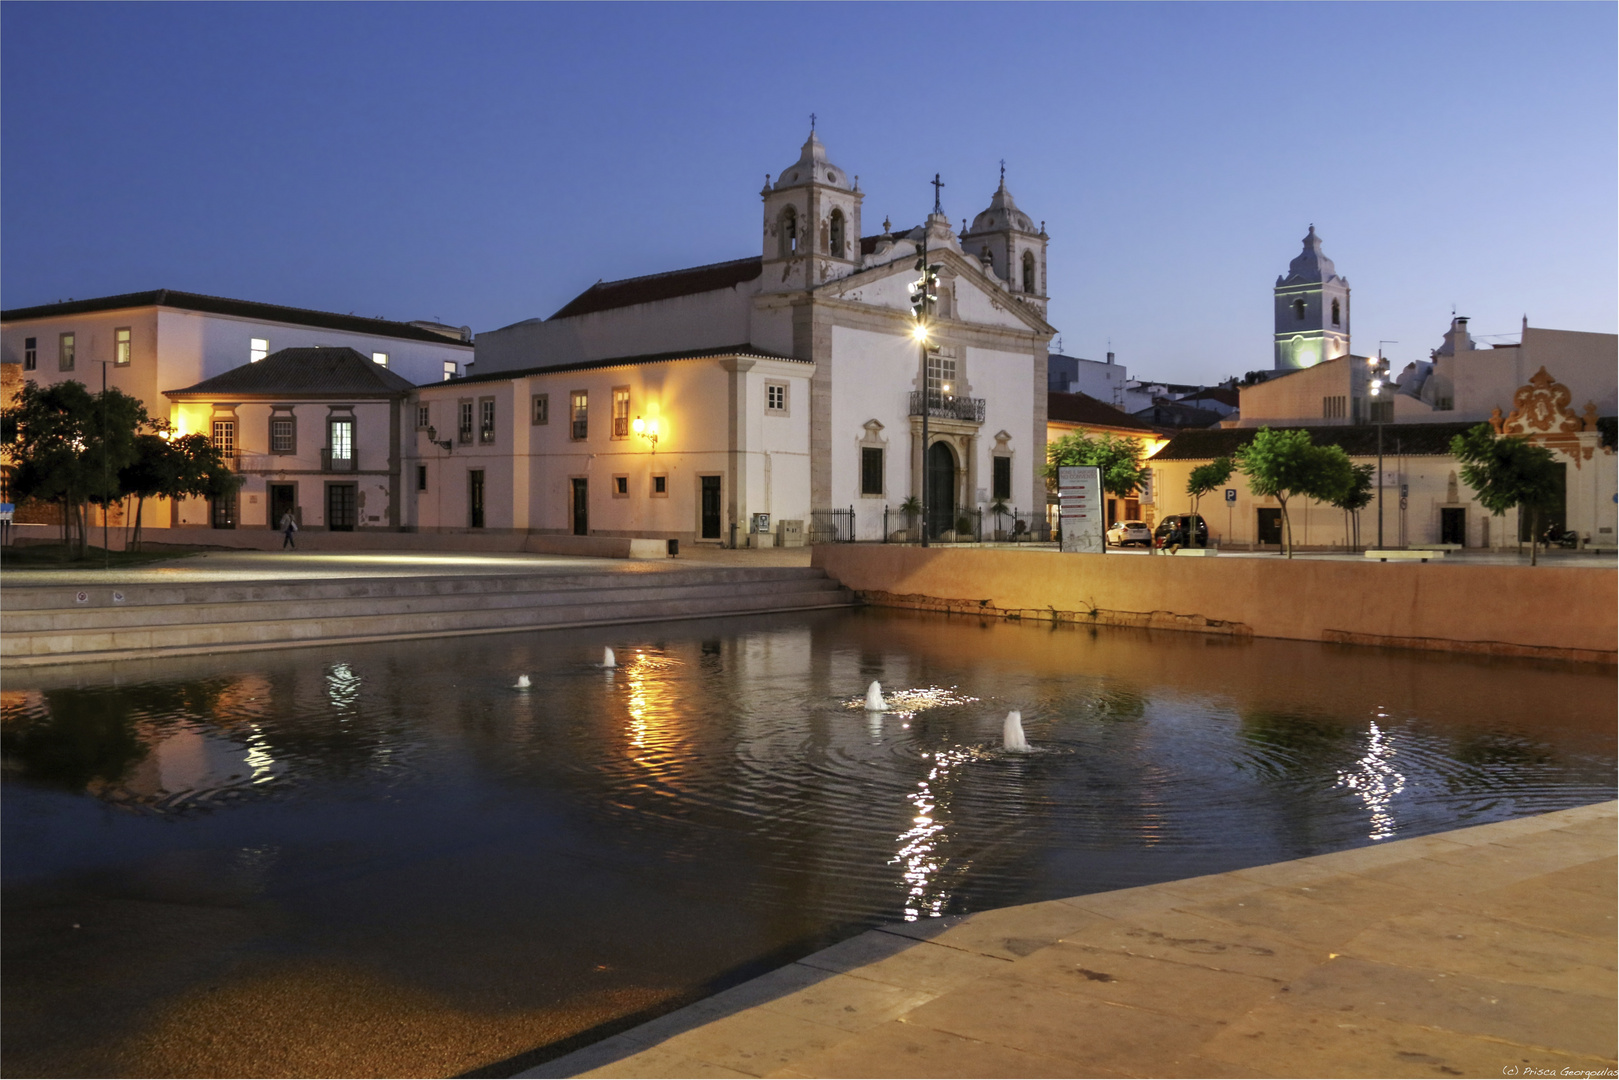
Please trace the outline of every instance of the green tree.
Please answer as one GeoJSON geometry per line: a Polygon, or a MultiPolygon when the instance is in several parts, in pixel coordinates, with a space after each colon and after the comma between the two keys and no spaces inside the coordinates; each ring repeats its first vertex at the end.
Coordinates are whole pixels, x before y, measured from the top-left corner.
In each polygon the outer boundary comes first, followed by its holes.
{"type": "Polygon", "coordinates": [[[114,388],[92,395],[81,383],[70,381],[42,387],[29,380],[10,407],[0,414],[0,439],[16,464],[11,484],[15,498],[34,498],[62,505],[65,541],[76,531],[79,557],[85,556],[88,539],[87,505],[91,502],[106,506],[122,497],[117,475],[133,461],[135,436],[150,424],[142,402],[114,388]]]}
{"type": "Polygon", "coordinates": [[[1479,502],[1496,517],[1515,507],[1521,507],[1530,513],[1531,566],[1537,564],[1537,547],[1542,509],[1555,502],[1560,477],[1555,455],[1549,450],[1516,436],[1497,436],[1489,424],[1484,423],[1452,438],[1450,452],[1461,464],[1460,477],[1477,495],[1479,502]]]}
{"type": "Polygon", "coordinates": [[[1225,484],[1229,479],[1234,469],[1232,458],[1223,456],[1193,469],[1188,477],[1187,494],[1193,498],[1193,514],[1198,514],[1201,497],[1225,484]]]}
{"type": "Polygon", "coordinates": [[[1294,555],[1288,501],[1297,495],[1330,503],[1346,494],[1353,481],[1353,465],[1341,447],[1316,447],[1307,431],[1261,428],[1252,441],[1239,449],[1235,456],[1236,467],[1247,479],[1250,490],[1254,495],[1275,497],[1281,509],[1285,533],[1284,547],[1288,559],[1294,555]]]}
{"type": "Polygon", "coordinates": [[[1094,438],[1076,430],[1048,444],[1048,460],[1041,473],[1049,483],[1055,484],[1058,468],[1064,466],[1092,466],[1100,468],[1103,488],[1108,494],[1123,498],[1135,494],[1142,484],[1147,471],[1142,459],[1143,450],[1140,442],[1134,439],[1103,434],[1094,438]]]}
{"type": "Polygon", "coordinates": [[[1331,504],[1341,509],[1346,514],[1346,544],[1357,548],[1360,544],[1360,531],[1359,512],[1369,504],[1373,497],[1375,467],[1370,464],[1352,465],[1352,475],[1348,485],[1338,498],[1330,500],[1331,504]]]}

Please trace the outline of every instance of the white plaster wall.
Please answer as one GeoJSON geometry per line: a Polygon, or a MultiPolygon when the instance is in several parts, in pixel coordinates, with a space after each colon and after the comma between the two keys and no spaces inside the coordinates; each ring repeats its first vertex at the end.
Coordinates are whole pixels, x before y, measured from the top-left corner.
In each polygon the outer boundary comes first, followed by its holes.
{"type": "Polygon", "coordinates": [[[158,309],[150,307],[6,323],[0,330],[0,351],[7,362],[23,363],[26,338],[35,337],[37,366],[33,371],[21,371],[20,378],[45,386],[73,380],[98,393],[102,384],[102,363],[114,359],[114,329],[130,327],[133,352],[129,366],[106,365],[106,384],[143,401],[150,415],[161,418],[169,416],[169,403],[163,396],[160,375],[158,360],[158,309]],[[75,370],[66,373],[59,369],[59,345],[61,333],[75,333],[75,370]]]}
{"type": "Polygon", "coordinates": [[[752,422],[740,425],[748,436],[739,449],[743,455],[748,487],[740,511],[739,533],[750,523],[752,513],[771,513],[772,531],[779,520],[807,520],[811,506],[810,469],[810,419],[811,365],[762,360],[742,375],[742,403],[752,422]],[[766,385],[777,381],[787,385],[787,415],[773,414],[767,410],[766,385]]]}
{"type": "Polygon", "coordinates": [[[1579,416],[1588,401],[1595,401],[1600,416],[1615,416],[1619,383],[1619,338],[1614,335],[1529,328],[1517,348],[1465,350],[1436,360],[1436,372],[1452,385],[1454,411],[1433,414],[1433,419],[1458,420],[1483,420],[1489,418],[1492,408],[1500,407],[1504,416],[1512,410],[1513,394],[1543,366],[1556,381],[1570,388],[1570,408],[1579,416]]]}
{"type": "Polygon", "coordinates": [[[174,375],[183,380],[160,390],[180,389],[248,363],[250,338],[266,338],[271,353],[290,347],[350,347],[369,357],[374,351],[389,353],[389,370],[416,384],[442,381],[443,361],[455,361],[462,371],[474,353],[471,347],[446,340],[440,344],[281,323],[254,321],[226,315],[160,309],[160,332],[166,366],[173,364],[174,375]]]}
{"type": "MultiPolygon", "coordinates": [[[[972,503],[986,505],[992,501],[992,460],[996,435],[1003,430],[1012,437],[1007,445],[1013,452],[1011,504],[1027,515],[1031,508],[1044,508],[1043,481],[1036,487],[1036,471],[1044,461],[1045,447],[1035,436],[1032,411],[1032,389],[1040,384],[1032,354],[973,348],[966,349],[966,371],[970,395],[986,399],[985,420],[976,443],[976,487],[983,491],[968,492],[972,503]]],[[[1042,520],[1039,512],[1034,514],[1033,521],[1042,520]]]]}
{"type": "MultiPolygon", "coordinates": [[[[909,409],[909,393],[921,387],[920,348],[909,335],[836,326],[832,327],[831,476],[832,508],[856,507],[858,537],[871,540],[882,536],[884,504],[894,513],[912,491],[911,460],[913,440],[909,409]],[[866,435],[865,422],[874,419],[882,424],[887,446],[884,463],[886,494],[881,500],[861,497],[860,448],[866,435]]],[[[891,528],[903,527],[890,521],[891,528]]]]}

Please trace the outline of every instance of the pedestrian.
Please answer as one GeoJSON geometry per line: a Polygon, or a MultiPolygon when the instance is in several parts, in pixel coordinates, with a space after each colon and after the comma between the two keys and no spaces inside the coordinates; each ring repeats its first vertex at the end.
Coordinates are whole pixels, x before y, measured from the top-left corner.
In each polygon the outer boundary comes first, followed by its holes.
{"type": "Polygon", "coordinates": [[[1179,519],[1173,519],[1170,529],[1166,537],[1165,548],[1169,554],[1175,554],[1184,543],[1185,539],[1179,519]]]}
{"type": "Polygon", "coordinates": [[[294,534],[298,529],[293,513],[288,510],[281,520],[280,526],[284,536],[283,550],[289,547],[295,549],[294,534]]]}

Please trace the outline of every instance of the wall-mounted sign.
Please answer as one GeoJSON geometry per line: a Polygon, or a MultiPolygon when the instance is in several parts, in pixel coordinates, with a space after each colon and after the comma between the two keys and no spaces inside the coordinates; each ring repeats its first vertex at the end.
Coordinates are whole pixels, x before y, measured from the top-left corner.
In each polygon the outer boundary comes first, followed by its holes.
{"type": "Polygon", "coordinates": [[[1100,468],[1058,466],[1059,515],[1062,552],[1104,554],[1105,507],[1100,468]]]}

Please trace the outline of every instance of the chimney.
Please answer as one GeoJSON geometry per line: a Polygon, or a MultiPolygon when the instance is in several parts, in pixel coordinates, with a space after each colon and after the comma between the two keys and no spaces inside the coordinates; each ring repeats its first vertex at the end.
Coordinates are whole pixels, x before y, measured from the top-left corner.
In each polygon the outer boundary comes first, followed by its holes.
{"type": "Polygon", "coordinates": [[[1114,364],[1115,354],[1110,350],[1106,355],[1106,363],[1110,365],[1114,364]]]}

